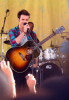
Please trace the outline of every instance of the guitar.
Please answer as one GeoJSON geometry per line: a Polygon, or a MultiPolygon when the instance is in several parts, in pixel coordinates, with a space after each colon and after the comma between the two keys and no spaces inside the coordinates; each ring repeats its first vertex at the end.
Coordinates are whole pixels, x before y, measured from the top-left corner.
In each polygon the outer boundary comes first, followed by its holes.
{"type": "Polygon", "coordinates": [[[62,26],[60,27],[55,31],[57,32],[54,32],[49,36],[40,42],[35,45],[33,41],[27,41],[23,46],[19,46],[11,48],[7,51],[6,56],[6,60],[10,61],[10,64],[13,70],[15,70],[15,71],[20,73],[25,71],[26,69],[27,71],[27,67],[28,68],[31,61],[32,59],[33,61],[33,56],[35,58],[39,56],[40,52],[39,47],[40,46],[51,38],[57,34],[58,34],[65,30],[66,29],[62,26]]]}

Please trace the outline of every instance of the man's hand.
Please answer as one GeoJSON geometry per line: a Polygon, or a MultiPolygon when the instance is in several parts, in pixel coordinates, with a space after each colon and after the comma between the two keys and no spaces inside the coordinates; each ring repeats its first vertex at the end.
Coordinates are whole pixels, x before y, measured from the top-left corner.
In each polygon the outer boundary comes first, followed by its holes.
{"type": "Polygon", "coordinates": [[[30,28],[28,24],[24,25],[24,32],[26,33],[29,28],[30,30],[30,28]]]}

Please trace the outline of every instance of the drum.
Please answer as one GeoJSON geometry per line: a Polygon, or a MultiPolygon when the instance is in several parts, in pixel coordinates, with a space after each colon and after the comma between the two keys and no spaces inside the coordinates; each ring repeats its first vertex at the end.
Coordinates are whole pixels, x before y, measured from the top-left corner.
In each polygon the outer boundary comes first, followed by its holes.
{"type": "Polygon", "coordinates": [[[63,69],[64,73],[62,74],[69,76],[69,40],[64,40],[66,41],[62,42],[63,43],[59,46],[61,46],[60,51],[60,57],[62,61],[63,67],[63,69]]]}
{"type": "Polygon", "coordinates": [[[54,48],[55,49],[49,48],[45,50],[44,50],[43,54],[44,58],[44,60],[53,60],[57,58],[58,57],[57,50],[54,48]]]}
{"type": "Polygon", "coordinates": [[[43,61],[43,52],[41,48],[40,50],[40,54],[38,58],[39,58],[39,63],[43,61]]]}
{"type": "Polygon", "coordinates": [[[63,43],[59,46],[61,46],[60,51],[60,57],[64,59],[69,59],[69,41],[65,40],[67,41],[61,42],[63,43]]]}
{"type": "Polygon", "coordinates": [[[43,80],[47,79],[54,76],[61,76],[62,74],[60,67],[59,68],[56,64],[52,63],[46,63],[40,66],[40,67],[43,71],[43,80]]]}

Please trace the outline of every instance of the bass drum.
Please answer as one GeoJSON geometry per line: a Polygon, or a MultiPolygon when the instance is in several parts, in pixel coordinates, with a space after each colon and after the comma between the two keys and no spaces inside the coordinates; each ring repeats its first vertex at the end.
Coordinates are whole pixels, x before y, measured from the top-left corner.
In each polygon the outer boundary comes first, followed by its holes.
{"type": "Polygon", "coordinates": [[[40,67],[43,71],[42,70],[43,74],[43,80],[44,80],[51,77],[56,76],[61,76],[62,74],[61,70],[56,64],[52,63],[46,63],[40,66],[40,67]]]}

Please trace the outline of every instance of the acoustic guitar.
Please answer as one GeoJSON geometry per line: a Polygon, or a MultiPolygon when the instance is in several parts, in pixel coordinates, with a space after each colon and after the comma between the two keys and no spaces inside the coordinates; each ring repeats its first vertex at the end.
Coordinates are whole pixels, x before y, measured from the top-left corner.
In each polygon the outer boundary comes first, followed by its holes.
{"type": "Polygon", "coordinates": [[[54,32],[49,36],[45,38],[45,39],[40,42],[36,44],[32,41],[27,41],[23,46],[19,46],[11,48],[7,51],[6,56],[6,60],[10,61],[10,64],[13,69],[14,71],[15,69],[15,71],[20,73],[25,71],[26,69],[27,71],[28,66],[29,68],[30,63],[33,59],[34,58],[38,57],[40,53],[39,46],[40,46],[51,38],[57,34],[58,34],[65,30],[66,29],[62,26],[60,27],[55,31],[57,32],[54,32]]]}

